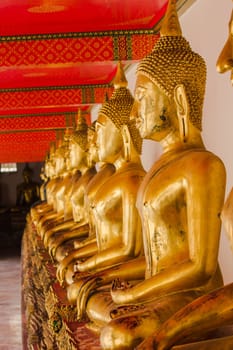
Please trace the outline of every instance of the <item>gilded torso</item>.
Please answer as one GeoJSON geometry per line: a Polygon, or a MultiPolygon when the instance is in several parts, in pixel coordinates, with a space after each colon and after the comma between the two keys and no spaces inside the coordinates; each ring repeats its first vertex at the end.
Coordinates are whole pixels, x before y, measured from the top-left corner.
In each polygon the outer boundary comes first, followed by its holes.
{"type": "Polygon", "coordinates": [[[97,192],[92,206],[93,214],[95,219],[97,239],[99,249],[102,250],[109,248],[114,244],[123,244],[124,218],[128,217],[129,213],[126,212],[133,206],[133,215],[135,215],[135,211],[137,217],[133,219],[137,220],[138,214],[136,207],[136,198],[137,192],[145,173],[141,166],[134,164],[130,164],[114,174],[101,186],[97,192]]]}
{"type": "Polygon", "coordinates": [[[84,197],[87,186],[89,182],[96,173],[96,169],[95,168],[91,168],[86,171],[74,185],[73,190],[71,196],[71,201],[73,213],[73,218],[75,222],[86,221],[87,221],[87,215],[85,211],[84,202],[84,197]]]}
{"type": "MultiPolygon", "coordinates": [[[[189,247],[192,242],[192,235],[198,235],[198,232],[193,232],[189,221],[194,219],[191,215],[198,217],[199,213],[195,213],[195,206],[200,199],[199,191],[202,191],[207,198],[202,198],[204,203],[208,203],[207,200],[209,194],[214,190],[212,182],[208,181],[210,173],[217,167],[222,167],[221,161],[216,156],[209,152],[202,150],[184,151],[178,155],[173,155],[164,162],[160,161],[156,162],[144,179],[138,195],[137,204],[142,221],[144,241],[144,247],[147,265],[146,277],[150,277],[177,264],[181,264],[191,259],[189,247]]],[[[204,204],[204,208],[207,221],[208,213],[208,209],[204,204]]],[[[216,211],[216,220],[218,214],[216,211]]],[[[201,215],[200,223],[202,219],[202,213],[201,215]]]]}

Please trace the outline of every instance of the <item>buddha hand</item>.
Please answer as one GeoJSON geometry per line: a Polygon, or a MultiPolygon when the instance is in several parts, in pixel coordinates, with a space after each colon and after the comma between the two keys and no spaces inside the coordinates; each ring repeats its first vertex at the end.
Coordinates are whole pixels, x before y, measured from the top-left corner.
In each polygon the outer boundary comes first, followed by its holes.
{"type": "Polygon", "coordinates": [[[128,294],[129,294],[129,290],[133,287],[132,286],[128,281],[124,281],[119,279],[115,279],[112,284],[111,293],[112,298],[113,300],[116,304],[120,304],[125,303],[127,293],[128,294]]]}
{"type": "Polygon", "coordinates": [[[81,281],[78,294],[77,302],[76,307],[77,305],[77,319],[81,321],[81,320],[85,319],[86,313],[86,307],[88,299],[89,299],[90,293],[100,286],[101,286],[101,281],[102,281],[101,277],[97,274],[93,275],[95,276],[91,276],[81,281]]]}
{"type": "Polygon", "coordinates": [[[69,265],[71,264],[73,260],[73,256],[68,255],[60,262],[57,268],[56,275],[56,276],[58,280],[61,285],[63,284],[65,279],[65,275],[69,265]]]}
{"type": "Polygon", "coordinates": [[[164,348],[158,347],[158,345],[156,341],[155,342],[154,336],[151,336],[149,337],[142,342],[141,344],[136,347],[136,350],[160,350],[158,349],[162,350],[164,348]]]}

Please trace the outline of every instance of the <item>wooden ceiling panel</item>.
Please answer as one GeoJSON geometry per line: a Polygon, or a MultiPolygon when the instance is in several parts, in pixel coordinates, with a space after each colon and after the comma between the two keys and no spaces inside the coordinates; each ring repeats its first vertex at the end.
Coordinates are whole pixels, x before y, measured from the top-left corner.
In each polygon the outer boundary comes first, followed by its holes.
{"type": "Polygon", "coordinates": [[[10,133],[0,134],[0,142],[1,146],[0,151],[0,155],[1,163],[14,162],[34,162],[41,161],[45,159],[46,153],[52,141],[56,139],[56,130],[44,131],[14,132],[10,133]]]}
{"type": "Polygon", "coordinates": [[[145,29],[152,28],[163,16],[167,2],[166,0],[124,0],[124,6],[122,6],[122,0],[109,0],[105,1],[101,0],[22,0],[18,1],[12,0],[1,0],[0,5],[1,16],[0,31],[5,36],[54,33],[91,32],[107,31],[145,29]]]}
{"type": "MultiPolygon", "coordinates": [[[[106,93],[110,96],[113,90],[111,83],[116,71],[117,60],[121,60],[126,71],[131,64],[139,61],[152,50],[159,36],[158,32],[161,20],[165,12],[168,0],[124,0],[124,7],[121,0],[0,0],[0,158],[0,162],[43,161],[50,142],[55,138],[56,130],[64,127],[69,117],[76,114],[79,108],[90,119],[91,110],[94,105],[103,103],[106,93]]],[[[195,0],[177,0],[178,9],[187,8],[195,0]]]]}

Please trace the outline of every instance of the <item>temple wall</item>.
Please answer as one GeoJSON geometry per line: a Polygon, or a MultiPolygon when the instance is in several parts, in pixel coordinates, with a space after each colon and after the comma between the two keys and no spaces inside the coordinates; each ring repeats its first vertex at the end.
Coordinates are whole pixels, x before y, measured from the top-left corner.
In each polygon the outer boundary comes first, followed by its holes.
{"type": "MultiPolygon", "coordinates": [[[[216,61],[223,45],[228,36],[228,24],[232,8],[232,1],[228,0],[199,0],[181,17],[181,25],[185,36],[190,42],[193,49],[203,56],[207,64],[207,83],[203,122],[203,137],[206,147],[218,155],[223,161],[225,165],[227,173],[227,181],[226,196],[233,185],[233,139],[232,135],[233,125],[233,87],[230,80],[230,73],[220,74],[216,72],[216,61]]],[[[230,248],[228,240],[223,229],[220,246],[219,259],[223,272],[225,283],[233,281],[233,275],[232,271],[233,261],[233,254],[230,248]]]]}

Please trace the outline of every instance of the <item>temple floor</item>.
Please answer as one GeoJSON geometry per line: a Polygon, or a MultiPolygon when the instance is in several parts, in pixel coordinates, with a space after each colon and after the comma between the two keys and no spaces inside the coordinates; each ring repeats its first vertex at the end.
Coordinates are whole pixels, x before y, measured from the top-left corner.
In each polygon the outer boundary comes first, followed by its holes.
{"type": "Polygon", "coordinates": [[[18,350],[22,349],[21,315],[21,271],[20,250],[19,246],[12,246],[6,243],[5,237],[1,237],[0,258],[0,306],[1,310],[0,327],[0,350],[18,350]]]}

